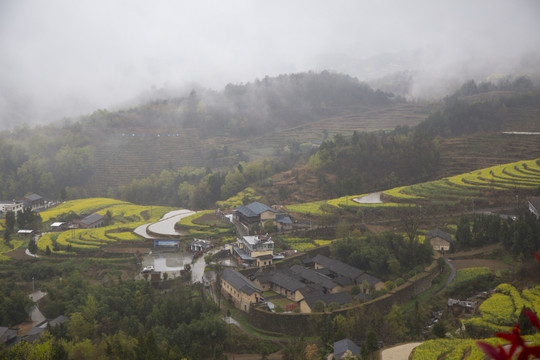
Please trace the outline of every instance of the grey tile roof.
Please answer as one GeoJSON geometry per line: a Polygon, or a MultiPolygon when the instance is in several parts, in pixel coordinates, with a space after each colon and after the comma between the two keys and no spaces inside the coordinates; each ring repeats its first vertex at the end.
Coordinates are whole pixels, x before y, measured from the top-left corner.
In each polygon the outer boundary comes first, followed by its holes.
{"type": "Polygon", "coordinates": [[[355,343],[348,339],[343,339],[334,343],[334,356],[336,360],[340,360],[346,351],[350,351],[352,355],[359,355],[361,350],[360,347],[355,344],[355,343]]]}
{"type": "Polygon", "coordinates": [[[316,255],[313,259],[314,262],[321,265],[326,268],[330,269],[334,273],[354,280],[365,272],[357,268],[351,266],[340,261],[329,258],[323,255],[316,255]]]}
{"type": "Polygon", "coordinates": [[[327,306],[331,303],[336,303],[340,305],[343,305],[351,302],[353,300],[347,292],[340,292],[333,294],[326,294],[318,295],[320,294],[309,295],[305,297],[305,302],[309,305],[310,309],[317,301],[322,300],[327,306]]]}
{"type": "Polygon", "coordinates": [[[95,213],[84,218],[80,223],[84,224],[85,225],[91,225],[100,221],[104,219],[104,218],[102,215],[95,213]]]}
{"type": "Polygon", "coordinates": [[[237,290],[245,293],[249,295],[253,294],[255,292],[262,292],[262,290],[251,281],[244,276],[240,273],[234,270],[230,269],[225,269],[222,273],[222,279],[223,279],[237,290]]]}
{"type": "Polygon", "coordinates": [[[43,199],[40,195],[34,193],[32,194],[31,194],[27,196],[25,196],[25,200],[26,199],[33,202],[33,201],[37,201],[43,199]]]}
{"type": "Polygon", "coordinates": [[[451,235],[441,230],[436,228],[429,231],[425,234],[426,239],[430,239],[436,237],[437,237],[441,238],[449,242],[452,242],[453,240],[451,235]]]}
{"type": "Polygon", "coordinates": [[[250,204],[245,206],[243,205],[239,206],[234,210],[241,213],[245,216],[248,217],[252,217],[257,216],[266,211],[270,211],[275,212],[273,209],[264,204],[258,202],[254,202],[250,204]]]}

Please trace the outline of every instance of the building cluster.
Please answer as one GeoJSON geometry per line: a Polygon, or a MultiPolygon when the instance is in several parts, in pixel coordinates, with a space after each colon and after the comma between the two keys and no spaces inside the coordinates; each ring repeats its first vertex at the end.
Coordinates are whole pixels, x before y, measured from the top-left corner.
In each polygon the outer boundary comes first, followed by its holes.
{"type": "Polygon", "coordinates": [[[9,211],[11,211],[17,214],[27,208],[31,209],[32,211],[36,211],[47,208],[52,205],[41,196],[37,194],[33,193],[28,195],[27,195],[21,199],[6,201],[0,201],[0,214],[4,214],[9,211]]]}
{"type": "Polygon", "coordinates": [[[286,298],[292,303],[291,310],[298,307],[302,313],[311,313],[316,302],[321,302],[326,306],[331,304],[344,305],[349,303],[353,300],[349,294],[353,286],[358,286],[365,296],[375,289],[380,290],[384,285],[381,280],[361,270],[341,262],[322,255],[318,255],[311,259],[304,261],[304,266],[294,264],[292,267],[280,270],[259,271],[252,275],[250,280],[239,272],[229,269],[224,271],[221,278],[221,288],[222,294],[233,302],[235,306],[245,311],[249,311],[250,305],[263,302],[262,292],[272,291],[279,296],[286,298]]]}
{"type": "Polygon", "coordinates": [[[269,221],[280,231],[289,230],[293,228],[293,223],[290,217],[286,214],[280,213],[264,204],[257,202],[253,202],[248,205],[242,205],[233,210],[232,216],[233,222],[242,227],[243,227],[248,234],[254,229],[257,228],[262,229],[265,223],[269,221]]]}

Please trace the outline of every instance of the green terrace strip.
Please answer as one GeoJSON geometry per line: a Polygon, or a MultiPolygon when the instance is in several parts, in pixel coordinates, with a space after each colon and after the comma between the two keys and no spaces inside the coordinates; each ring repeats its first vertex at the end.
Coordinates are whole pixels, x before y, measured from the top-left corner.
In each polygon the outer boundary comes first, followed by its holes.
{"type": "Polygon", "coordinates": [[[57,233],[46,233],[38,240],[38,248],[45,252],[48,246],[54,254],[71,254],[81,251],[93,251],[107,245],[121,241],[143,241],[144,239],[131,231],[141,225],[158,220],[173,208],[158,206],[142,206],[107,198],[92,198],[66,202],[59,206],[45,211],[41,214],[43,218],[51,219],[72,211],[80,215],[82,211],[85,215],[91,209],[95,210],[100,209],[97,213],[105,216],[108,210],[112,214],[113,224],[108,226],[91,229],[75,229],[57,233]],[[58,246],[56,251],[54,245],[55,241],[58,246]]]}
{"type": "Polygon", "coordinates": [[[121,204],[130,204],[124,201],[114,199],[106,198],[91,198],[89,199],[79,200],[75,200],[67,201],[51,209],[45,211],[40,214],[42,218],[43,222],[45,222],[62,214],[72,211],[77,214],[89,214],[94,212],[97,210],[108,207],[112,205],[121,204]]]}
{"type": "Polygon", "coordinates": [[[427,198],[433,200],[439,198],[469,198],[482,197],[482,190],[495,190],[530,189],[540,186],[540,167],[539,163],[540,159],[520,161],[477,170],[467,173],[446,178],[439,180],[401,187],[385,191],[383,194],[400,200],[414,200],[415,198],[427,198]]]}
{"type": "Polygon", "coordinates": [[[232,224],[220,220],[218,221],[210,221],[206,223],[195,223],[195,221],[205,215],[214,214],[216,210],[204,210],[185,217],[180,220],[177,225],[180,229],[188,231],[190,235],[199,236],[217,236],[229,233],[233,230],[232,224]]]}
{"type": "Polygon", "coordinates": [[[463,283],[468,282],[486,274],[490,274],[491,270],[487,267],[475,267],[462,269],[457,270],[456,275],[453,281],[452,280],[451,288],[459,287],[463,283]]]}
{"type": "Polygon", "coordinates": [[[523,306],[528,307],[537,313],[540,311],[540,286],[525,290],[521,293],[513,286],[509,284],[500,284],[496,289],[496,293],[482,303],[479,308],[480,317],[463,320],[464,326],[471,326],[495,332],[500,331],[509,331],[513,325],[517,322],[518,318],[523,306]]]}

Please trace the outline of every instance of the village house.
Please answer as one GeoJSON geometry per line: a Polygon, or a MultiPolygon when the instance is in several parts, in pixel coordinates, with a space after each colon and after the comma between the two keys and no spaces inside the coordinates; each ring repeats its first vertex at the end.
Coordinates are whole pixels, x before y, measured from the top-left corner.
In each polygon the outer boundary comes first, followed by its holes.
{"type": "Polygon", "coordinates": [[[254,283],[264,291],[272,290],[278,294],[287,298],[292,301],[298,302],[303,299],[303,295],[300,290],[306,287],[307,285],[283,271],[269,271],[267,272],[258,273],[254,275],[254,283]]]}
{"type": "Polygon", "coordinates": [[[429,240],[431,245],[435,251],[449,251],[453,240],[451,235],[439,229],[433,229],[425,234],[426,240],[429,240]]]}
{"type": "Polygon", "coordinates": [[[333,303],[340,306],[351,303],[352,299],[348,292],[343,292],[331,294],[327,294],[315,291],[311,293],[306,295],[300,302],[300,311],[303,313],[311,313],[315,304],[319,301],[323,302],[326,307],[333,303]]]}
{"type": "Polygon", "coordinates": [[[359,357],[361,354],[361,348],[352,341],[348,339],[343,339],[333,343],[335,344],[333,346],[334,351],[333,355],[335,360],[340,360],[345,359],[352,356],[359,357]]]}
{"type": "Polygon", "coordinates": [[[45,206],[45,199],[41,196],[37,194],[33,193],[29,195],[28,195],[21,199],[22,202],[24,206],[29,208],[32,210],[36,210],[41,208],[45,206]]]}
{"type": "Polygon", "coordinates": [[[190,245],[190,251],[195,253],[200,252],[204,252],[208,250],[212,247],[212,243],[211,242],[207,240],[197,239],[195,238],[190,245]]]}
{"type": "Polygon", "coordinates": [[[64,222],[55,222],[50,225],[50,231],[54,232],[58,232],[68,230],[68,223],[64,222]]]}
{"type": "Polygon", "coordinates": [[[537,197],[533,197],[528,201],[529,211],[536,216],[537,219],[540,219],[540,196],[535,196],[537,197]]]}
{"type": "Polygon", "coordinates": [[[86,217],[79,222],[79,228],[87,229],[91,229],[101,227],[104,225],[104,220],[105,220],[104,216],[103,216],[99,214],[95,213],[86,217]]]}
{"type": "Polygon", "coordinates": [[[273,251],[274,249],[274,243],[269,235],[256,235],[252,236],[245,236],[237,238],[237,243],[231,247],[231,252],[239,264],[245,264],[251,266],[255,266],[259,267],[264,266],[268,266],[272,264],[273,260],[281,259],[285,258],[281,255],[274,255],[273,251]]]}
{"type": "Polygon", "coordinates": [[[248,313],[252,304],[260,302],[262,291],[259,287],[240,273],[231,269],[225,269],[221,274],[221,292],[224,297],[232,301],[235,307],[248,313]]]}
{"type": "Polygon", "coordinates": [[[16,216],[18,213],[23,211],[23,206],[24,206],[23,202],[15,201],[0,201],[0,214],[4,215],[9,211],[10,211],[14,212],[16,216]]]}
{"type": "Polygon", "coordinates": [[[447,306],[454,316],[458,316],[464,313],[472,314],[476,312],[477,302],[475,301],[465,301],[449,298],[447,302],[447,306]]]}
{"type": "Polygon", "coordinates": [[[242,205],[233,210],[232,216],[233,220],[245,228],[249,233],[255,226],[262,228],[266,221],[272,221],[279,230],[287,230],[292,229],[293,223],[291,219],[288,215],[278,213],[274,210],[266,205],[258,202],[254,202],[248,205],[242,205]]]}
{"type": "Polygon", "coordinates": [[[313,258],[314,267],[322,274],[326,275],[336,283],[344,287],[351,287],[355,285],[361,286],[367,283],[369,285],[369,289],[364,289],[365,292],[369,292],[371,288],[378,290],[382,289],[385,286],[383,281],[369,274],[364,271],[334,259],[319,254],[313,258]]]}

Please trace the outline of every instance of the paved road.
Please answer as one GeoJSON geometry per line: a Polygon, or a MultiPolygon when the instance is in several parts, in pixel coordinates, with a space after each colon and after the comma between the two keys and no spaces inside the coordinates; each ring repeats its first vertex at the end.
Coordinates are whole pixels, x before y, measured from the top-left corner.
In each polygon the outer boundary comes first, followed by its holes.
{"type": "Polygon", "coordinates": [[[383,360],[408,360],[411,353],[413,349],[421,344],[421,342],[415,342],[396,346],[382,351],[381,358],[383,360]]]}
{"type": "Polygon", "coordinates": [[[175,224],[181,219],[190,215],[194,214],[196,212],[189,210],[183,209],[170,212],[164,215],[162,219],[152,224],[148,225],[147,229],[153,233],[161,235],[169,236],[169,235],[173,236],[184,235],[184,233],[178,232],[174,229],[175,224]]]}

